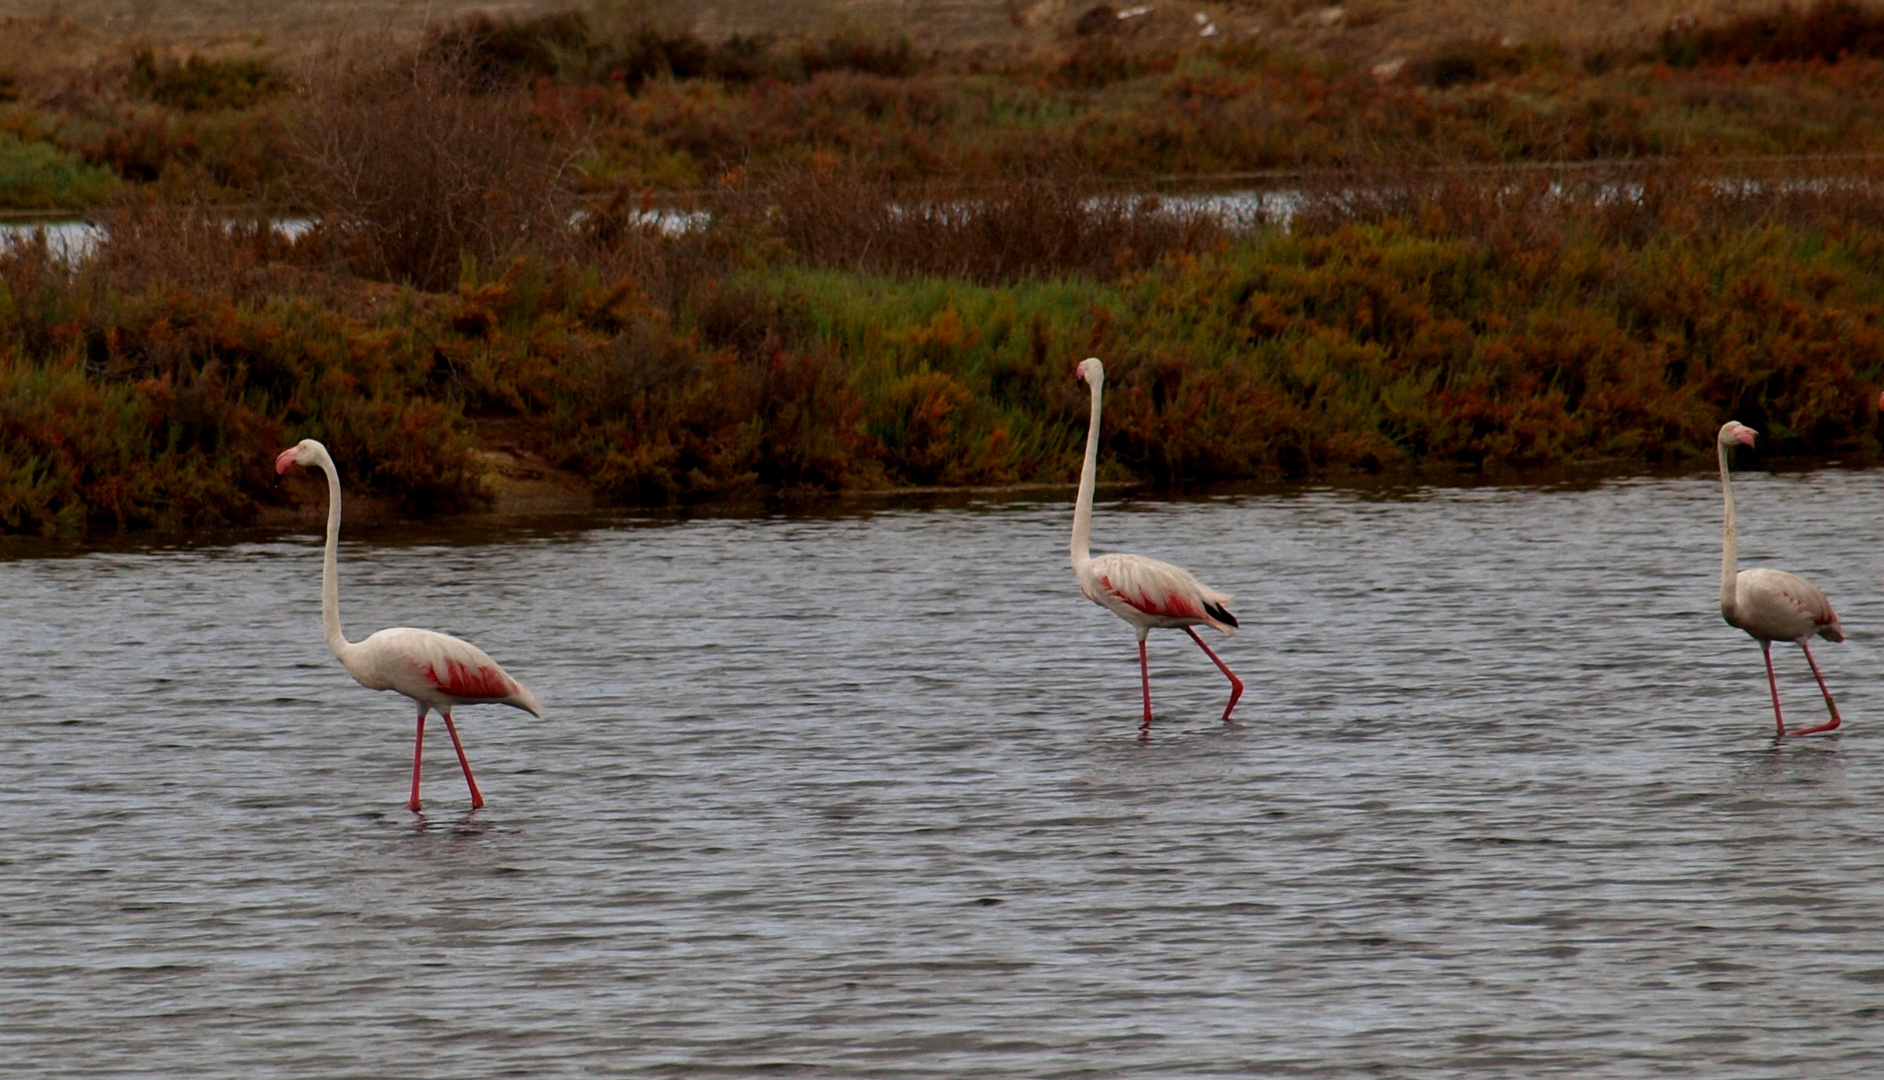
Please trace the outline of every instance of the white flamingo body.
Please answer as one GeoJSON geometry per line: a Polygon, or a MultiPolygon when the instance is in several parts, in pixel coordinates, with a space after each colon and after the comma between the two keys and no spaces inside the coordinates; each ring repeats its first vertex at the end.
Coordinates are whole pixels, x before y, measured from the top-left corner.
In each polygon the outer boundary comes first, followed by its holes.
{"type": "Polygon", "coordinates": [[[1724,505],[1724,523],[1720,602],[1725,622],[1744,631],[1761,644],[1773,702],[1778,737],[1836,730],[1842,722],[1836,705],[1811,654],[1808,641],[1815,635],[1838,643],[1844,639],[1840,620],[1824,592],[1795,573],[1765,568],[1737,570],[1737,537],[1728,453],[1734,444],[1753,445],[1757,432],[1732,420],[1721,427],[1717,441],[1724,505]],[[1769,649],[1773,641],[1791,641],[1801,646],[1831,714],[1827,723],[1786,731],[1769,649]]]}
{"type": "Polygon", "coordinates": [[[1205,586],[1191,573],[1170,563],[1131,554],[1103,554],[1074,565],[1083,594],[1137,628],[1142,639],[1151,628],[1184,628],[1205,624],[1232,636],[1236,627],[1211,612],[1225,614],[1232,597],[1205,586]]]}
{"type": "Polygon", "coordinates": [[[1104,371],[1102,361],[1090,357],[1079,365],[1076,376],[1090,384],[1091,406],[1088,436],[1075,511],[1071,543],[1071,563],[1083,594],[1134,627],[1138,643],[1144,704],[1143,731],[1148,733],[1152,720],[1146,639],[1151,628],[1183,628],[1231,682],[1232,691],[1222,718],[1227,722],[1243,690],[1242,682],[1191,628],[1207,625],[1231,636],[1238,621],[1227,609],[1232,597],[1206,586],[1187,570],[1165,562],[1132,554],[1091,555],[1089,549],[1103,393],[1104,371]]]}
{"type": "Polygon", "coordinates": [[[322,577],[322,609],[325,637],[332,652],[352,678],[369,689],[395,691],[413,700],[418,707],[411,794],[407,809],[418,812],[423,739],[426,717],[434,709],[442,714],[464,773],[474,809],[484,805],[450,713],[455,705],[489,703],[504,704],[541,716],[541,707],[533,694],[479,648],[460,639],[428,630],[402,627],[380,630],[359,643],[349,642],[341,631],[337,587],[337,543],[341,512],[341,491],[336,467],[324,445],[310,438],[277,455],[276,468],[278,474],[297,464],[322,469],[329,485],[329,507],[322,577]]]}
{"type": "Polygon", "coordinates": [[[1728,623],[1747,632],[1757,640],[1794,642],[1803,645],[1816,635],[1834,642],[1842,642],[1844,638],[1838,616],[1824,593],[1799,575],[1780,570],[1758,568],[1738,571],[1735,577],[1735,602],[1731,608],[1722,608],[1728,623]]]}
{"type": "Polygon", "coordinates": [[[402,627],[381,630],[337,655],[350,675],[367,689],[395,691],[426,707],[444,712],[456,705],[493,703],[509,705],[539,715],[541,709],[533,694],[478,647],[455,637],[428,630],[402,627]]]}

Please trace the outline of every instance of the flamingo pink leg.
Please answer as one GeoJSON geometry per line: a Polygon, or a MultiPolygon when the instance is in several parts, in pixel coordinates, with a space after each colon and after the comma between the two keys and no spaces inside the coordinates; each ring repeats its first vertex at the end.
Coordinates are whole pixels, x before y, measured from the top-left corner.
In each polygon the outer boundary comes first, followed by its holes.
{"type": "Polygon", "coordinates": [[[410,800],[407,807],[409,811],[418,812],[422,806],[419,797],[423,739],[425,726],[426,710],[422,707],[418,714],[415,738],[415,747],[410,800]]]}
{"type": "Polygon", "coordinates": [[[1836,704],[1825,683],[1808,646],[1801,642],[1801,646],[1826,701],[1830,715],[1829,721],[1818,725],[1781,733],[1794,736],[1835,730],[1840,727],[1842,720],[1838,712],[1836,704]]]}
{"type": "Polygon", "coordinates": [[[1141,637],[1138,643],[1138,648],[1141,664],[1141,677],[1143,689],[1144,709],[1144,718],[1141,730],[1148,731],[1152,724],[1152,713],[1146,641],[1141,637]]]}
{"type": "Polygon", "coordinates": [[[1243,683],[1214,652],[1190,626],[1184,629],[1230,681],[1233,688],[1222,719],[1227,723],[1244,689],[1243,683]]]}
{"type": "Polygon", "coordinates": [[[442,714],[465,776],[471,797],[471,804],[473,809],[481,808],[484,802],[475,782],[459,737],[448,710],[442,714]]]}

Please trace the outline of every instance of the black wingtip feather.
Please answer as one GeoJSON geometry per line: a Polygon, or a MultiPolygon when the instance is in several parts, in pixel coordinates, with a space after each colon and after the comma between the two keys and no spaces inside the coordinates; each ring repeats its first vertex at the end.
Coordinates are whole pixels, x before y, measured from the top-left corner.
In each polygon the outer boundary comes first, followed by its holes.
{"type": "Polygon", "coordinates": [[[1238,620],[1226,609],[1220,605],[1209,603],[1202,605],[1206,613],[1218,621],[1232,627],[1239,626],[1238,620]]]}

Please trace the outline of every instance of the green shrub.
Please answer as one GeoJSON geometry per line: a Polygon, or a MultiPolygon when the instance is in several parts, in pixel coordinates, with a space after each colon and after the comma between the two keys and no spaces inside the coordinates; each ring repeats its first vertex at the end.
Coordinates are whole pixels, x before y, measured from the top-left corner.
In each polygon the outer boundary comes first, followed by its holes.
{"type": "Polygon", "coordinates": [[[83,162],[75,156],[44,142],[23,142],[11,133],[0,131],[0,209],[81,209],[99,204],[115,190],[118,181],[109,171],[83,162]]]}

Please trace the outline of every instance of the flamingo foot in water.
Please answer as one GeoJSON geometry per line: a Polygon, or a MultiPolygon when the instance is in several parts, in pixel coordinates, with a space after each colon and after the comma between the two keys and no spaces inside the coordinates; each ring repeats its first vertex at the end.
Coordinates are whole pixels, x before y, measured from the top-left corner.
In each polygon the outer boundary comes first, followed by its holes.
{"type": "Polygon", "coordinates": [[[1797,736],[1836,730],[1841,726],[1842,720],[1835,702],[1826,685],[1808,647],[1802,643],[1802,647],[1828,706],[1830,718],[1827,722],[1787,732],[1782,729],[1780,737],[1797,736]]]}
{"type": "Polygon", "coordinates": [[[1827,722],[1803,728],[1798,728],[1783,733],[1782,737],[1793,737],[1836,730],[1842,725],[1842,718],[1835,717],[1827,722]]]}

